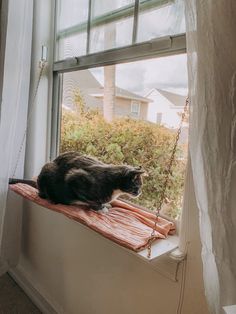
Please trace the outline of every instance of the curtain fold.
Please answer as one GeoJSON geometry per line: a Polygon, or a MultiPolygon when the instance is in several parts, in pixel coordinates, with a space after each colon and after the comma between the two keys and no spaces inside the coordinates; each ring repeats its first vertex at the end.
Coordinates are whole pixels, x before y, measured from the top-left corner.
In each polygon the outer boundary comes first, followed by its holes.
{"type": "Polygon", "coordinates": [[[0,129],[0,145],[1,149],[0,158],[0,253],[0,274],[6,271],[10,266],[14,266],[17,262],[19,257],[20,247],[21,219],[21,204],[19,200],[10,199],[11,207],[6,210],[6,206],[8,191],[8,178],[15,173],[16,177],[22,177],[24,165],[24,152],[25,144],[21,142],[24,138],[27,120],[28,100],[30,76],[31,52],[32,29],[33,7],[33,1],[29,0],[13,1],[15,0],[8,0],[8,7],[6,12],[1,12],[7,16],[6,38],[0,38],[5,41],[5,55],[2,63],[3,67],[1,70],[2,79],[1,104],[0,129]],[[22,146],[21,155],[17,154],[22,146]],[[16,164],[18,165],[15,172],[16,164]]]}
{"type": "Polygon", "coordinates": [[[186,16],[188,60],[189,84],[189,90],[191,107],[190,116],[190,152],[193,174],[195,192],[200,214],[200,230],[202,246],[202,257],[205,292],[211,313],[222,313],[222,306],[236,304],[236,248],[235,244],[236,234],[236,52],[236,42],[235,38],[236,22],[236,0],[208,0],[204,1],[192,0],[185,0],[186,16]]]}

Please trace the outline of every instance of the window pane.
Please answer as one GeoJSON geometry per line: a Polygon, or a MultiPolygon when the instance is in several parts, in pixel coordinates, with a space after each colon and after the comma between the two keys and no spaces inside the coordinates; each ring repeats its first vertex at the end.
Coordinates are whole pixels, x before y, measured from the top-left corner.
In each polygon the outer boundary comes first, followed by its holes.
{"type": "Polygon", "coordinates": [[[90,51],[91,53],[110,49],[123,46],[130,45],[132,42],[132,36],[133,18],[128,18],[121,21],[107,24],[103,26],[97,27],[91,29],[90,51]]]}
{"type": "Polygon", "coordinates": [[[140,112],[140,102],[136,101],[132,101],[131,104],[131,116],[138,117],[140,112]]]}
{"type": "Polygon", "coordinates": [[[58,3],[58,10],[57,14],[58,18],[57,23],[57,30],[60,31],[64,30],[68,28],[83,22],[87,22],[88,14],[88,0],[59,0],[58,3]]]}
{"type": "Polygon", "coordinates": [[[82,32],[74,35],[63,38],[61,38],[58,42],[58,59],[60,60],[68,58],[73,57],[81,56],[86,54],[86,46],[87,34],[86,32],[82,32]]]}
{"type": "Polygon", "coordinates": [[[173,35],[183,33],[185,32],[184,5],[184,0],[167,0],[165,1],[159,0],[160,6],[151,7],[151,5],[149,9],[146,3],[149,1],[140,0],[139,9],[139,15],[137,41],[138,42],[146,41],[152,39],[169,35],[173,35]]]}
{"type": "Polygon", "coordinates": [[[58,0],[57,25],[57,59],[63,59],[71,57],[80,56],[86,54],[87,39],[87,30],[88,8],[88,0],[58,0]]]}
{"type": "MultiPolygon", "coordinates": [[[[75,150],[81,153],[94,156],[107,163],[118,164],[128,164],[136,166],[140,165],[148,172],[149,177],[145,178],[141,196],[132,201],[151,209],[155,209],[159,201],[167,167],[179,125],[187,94],[187,78],[186,55],[168,57],[146,60],[67,73],[63,74],[62,121],[60,152],[75,150]],[[110,107],[112,114],[111,124],[107,122],[107,111],[110,107]]],[[[177,219],[180,213],[183,192],[184,174],[187,159],[188,131],[188,117],[186,117],[183,127],[169,183],[167,189],[167,197],[161,212],[177,219]]]]}
{"type": "Polygon", "coordinates": [[[122,12],[122,10],[127,9],[134,4],[134,0],[92,0],[92,16],[95,17],[99,16],[104,14],[111,13],[111,11],[120,12],[118,11],[122,12]]]}
{"type": "Polygon", "coordinates": [[[132,43],[133,24],[134,4],[134,0],[118,0],[114,1],[106,0],[93,0],[92,3],[91,29],[90,42],[90,52],[95,52],[128,45],[132,43]]]}
{"type": "Polygon", "coordinates": [[[156,123],[160,125],[162,121],[162,112],[157,112],[156,117],[156,123]]]}

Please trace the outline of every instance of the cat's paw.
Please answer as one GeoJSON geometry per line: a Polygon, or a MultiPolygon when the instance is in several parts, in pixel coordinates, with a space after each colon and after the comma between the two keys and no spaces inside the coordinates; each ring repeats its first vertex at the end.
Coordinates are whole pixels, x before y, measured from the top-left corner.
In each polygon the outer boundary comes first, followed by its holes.
{"type": "Polygon", "coordinates": [[[104,204],[100,210],[97,212],[104,213],[108,213],[110,208],[111,208],[111,205],[109,204],[104,204]]]}

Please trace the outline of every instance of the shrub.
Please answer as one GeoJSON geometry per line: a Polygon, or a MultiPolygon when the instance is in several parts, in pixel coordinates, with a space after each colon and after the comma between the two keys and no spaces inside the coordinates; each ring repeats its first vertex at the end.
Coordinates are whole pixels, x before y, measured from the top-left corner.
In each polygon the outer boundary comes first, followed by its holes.
{"type": "MultiPolygon", "coordinates": [[[[128,118],[114,119],[112,124],[107,123],[99,112],[94,111],[82,112],[76,114],[75,112],[63,110],[62,118],[61,141],[60,152],[75,150],[83,154],[94,156],[106,163],[119,164],[127,164],[135,166],[141,165],[148,172],[148,177],[145,177],[141,196],[137,199],[132,201],[138,202],[141,205],[151,209],[155,209],[160,199],[161,190],[163,186],[165,173],[175,138],[175,133],[161,126],[144,121],[130,119],[128,118]]],[[[172,173],[167,188],[166,196],[169,201],[168,215],[174,218],[178,217],[180,210],[183,189],[185,162],[180,158],[182,151],[178,148],[177,155],[173,165],[172,173]]]]}

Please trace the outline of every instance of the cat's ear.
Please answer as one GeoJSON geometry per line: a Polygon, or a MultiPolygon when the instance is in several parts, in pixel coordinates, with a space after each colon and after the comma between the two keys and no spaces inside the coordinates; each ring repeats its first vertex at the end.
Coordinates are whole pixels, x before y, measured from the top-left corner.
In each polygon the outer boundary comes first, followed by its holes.
{"type": "Polygon", "coordinates": [[[147,172],[143,169],[142,168],[141,166],[137,166],[139,167],[134,167],[134,170],[133,168],[132,172],[134,175],[139,175],[148,176],[147,172]]]}

